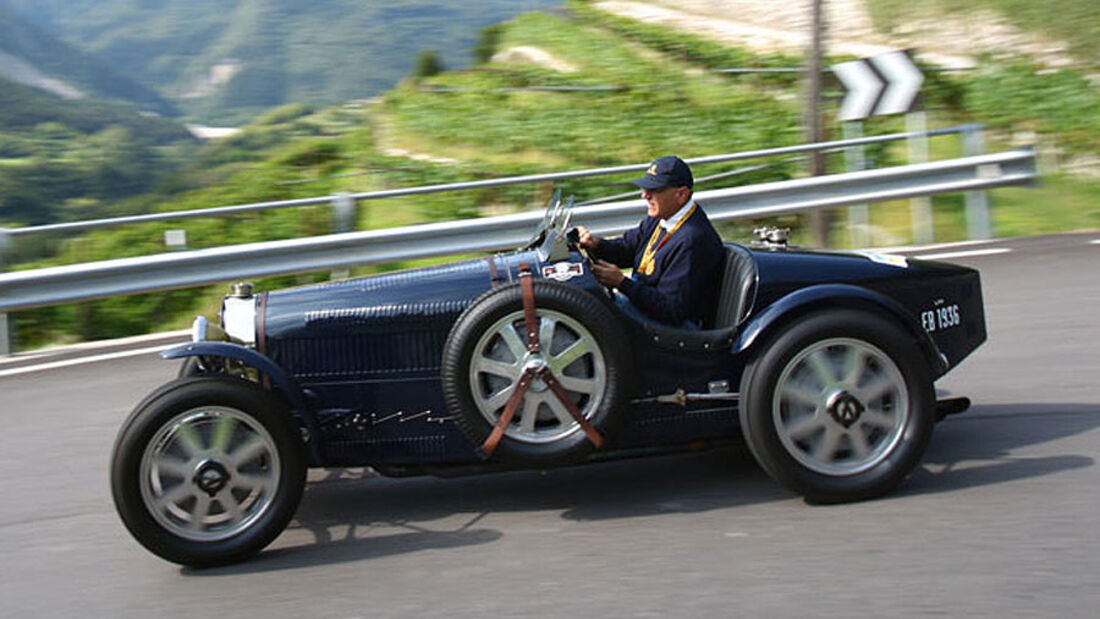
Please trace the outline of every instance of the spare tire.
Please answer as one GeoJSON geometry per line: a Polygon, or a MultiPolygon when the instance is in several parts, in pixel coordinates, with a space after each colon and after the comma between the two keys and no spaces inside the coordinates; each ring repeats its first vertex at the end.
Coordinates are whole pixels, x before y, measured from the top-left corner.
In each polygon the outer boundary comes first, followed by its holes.
{"type": "MultiPolygon", "coordinates": [[[[500,287],[481,296],[458,318],[445,344],[442,362],[442,381],[447,406],[463,433],[477,446],[482,446],[503,414],[506,403],[529,362],[544,362],[583,416],[606,441],[612,438],[626,412],[631,392],[630,348],[627,334],[607,304],[585,290],[555,282],[536,280],[533,285],[541,352],[528,352],[521,287],[519,283],[500,287]]],[[[493,455],[508,463],[526,466],[558,465],[583,459],[595,448],[580,425],[544,381],[535,379],[526,392],[493,455]]]]}

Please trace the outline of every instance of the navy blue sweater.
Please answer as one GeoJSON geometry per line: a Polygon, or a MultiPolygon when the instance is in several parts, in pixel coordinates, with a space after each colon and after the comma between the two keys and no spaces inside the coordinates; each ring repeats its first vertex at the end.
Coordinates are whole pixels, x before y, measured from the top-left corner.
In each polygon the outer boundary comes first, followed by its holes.
{"type": "Polygon", "coordinates": [[[689,319],[704,326],[711,322],[717,295],[717,282],[724,252],[721,239],[698,203],[695,211],[657,252],[653,273],[649,275],[640,272],[638,268],[647,244],[660,219],[648,216],[635,228],[614,239],[601,239],[593,252],[595,256],[623,268],[634,267],[633,278],[624,279],[618,289],[629,298],[632,304],[648,316],[665,324],[678,325],[689,319]]]}

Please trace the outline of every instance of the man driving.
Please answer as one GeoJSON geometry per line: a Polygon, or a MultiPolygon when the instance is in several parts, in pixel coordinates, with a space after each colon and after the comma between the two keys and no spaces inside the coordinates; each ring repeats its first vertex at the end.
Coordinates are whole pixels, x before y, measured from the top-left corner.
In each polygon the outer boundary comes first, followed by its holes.
{"type": "Polygon", "coordinates": [[[714,284],[724,252],[721,240],[700,206],[693,198],[693,175],[688,165],[677,156],[663,156],[652,162],[645,175],[631,183],[641,188],[648,207],[646,218],[635,228],[614,239],[602,238],[579,226],[579,245],[588,249],[595,261],[592,266],[593,274],[601,284],[619,290],[616,300],[624,311],[677,327],[699,329],[711,318],[716,301],[717,288],[714,284]],[[627,278],[619,268],[633,267],[632,277],[627,278]]]}

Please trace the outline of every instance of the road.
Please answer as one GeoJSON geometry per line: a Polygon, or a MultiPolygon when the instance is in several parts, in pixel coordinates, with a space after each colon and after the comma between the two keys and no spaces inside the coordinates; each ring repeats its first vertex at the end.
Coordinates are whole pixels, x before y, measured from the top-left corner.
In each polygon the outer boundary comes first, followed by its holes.
{"type": "Polygon", "coordinates": [[[523,472],[457,479],[379,479],[359,470],[313,471],[303,504],[290,528],[263,555],[242,565],[206,571],[183,570],[144,551],[127,535],[111,504],[106,476],[114,434],[134,403],[177,370],[149,353],[40,369],[26,360],[0,363],[0,556],[0,615],[15,617],[209,617],[408,617],[561,616],[602,617],[731,616],[1094,616],[1100,604],[1100,353],[1100,233],[1011,240],[910,252],[918,255],[953,254],[952,261],[976,266],[982,271],[990,341],[937,385],[941,392],[972,397],[972,411],[941,423],[921,466],[897,493],[879,500],[840,506],[811,506],[769,481],[742,447],[546,472],[523,472]]]}

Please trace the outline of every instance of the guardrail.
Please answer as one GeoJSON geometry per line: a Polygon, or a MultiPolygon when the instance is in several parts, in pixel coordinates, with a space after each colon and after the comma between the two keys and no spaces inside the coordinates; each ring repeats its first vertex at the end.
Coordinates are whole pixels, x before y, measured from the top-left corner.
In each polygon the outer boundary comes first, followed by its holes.
{"type": "MultiPolygon", "coordinates": [[[[543,214],[539,210],[512,215],[241,245],[0,274],[0,312],[4,312],[106,297],[190,287],[239,279],[326,270],[374,263],[511,248],[524,243],[543,214]]],[[[817,208],[827,208],[1032,183],[1037,179],[1034,153],[1029,148],[944,161],[696,192],[697,199],[706,206],[710,218],[716,221],[765,216],[817,208]]],[[[575,209],[574,220],[601,234],[615,234],[637,225],[644,201],[637,199],[575,209]]],[[[646,166],[623,166],[615,171],[642,169],[646,166]]],[[[800,146],[778,151],[797,152],[800,146]]]]}

